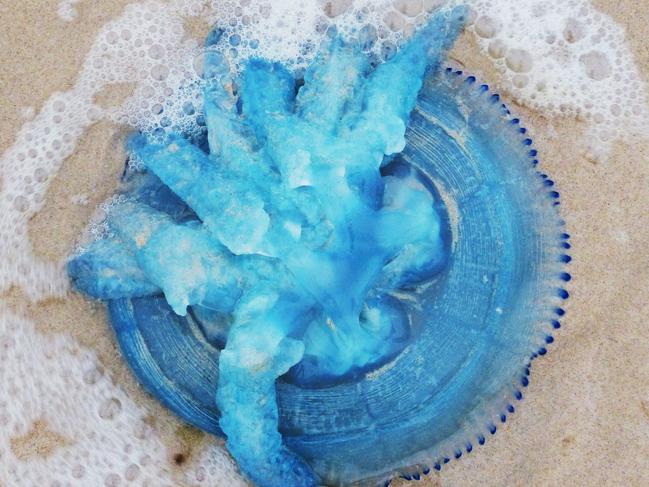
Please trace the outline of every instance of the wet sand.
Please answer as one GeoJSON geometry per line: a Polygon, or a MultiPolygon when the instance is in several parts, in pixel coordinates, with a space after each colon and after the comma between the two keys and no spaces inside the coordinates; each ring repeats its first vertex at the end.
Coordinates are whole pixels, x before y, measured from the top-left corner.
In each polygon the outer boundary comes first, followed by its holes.
{"type": "MultiPolygon", "coordinates": [[[[562,210],[574,246],[568,315],[547,356],[533,364],[531,384],[515,415],[483,446],[417,485],[463,486],[468,485],[649,485],[649,327],[646,322],[649,311],[649,140],[635,140],[617,144],[610,161],[595,163],[582,153],[577,143],[584,126],[575,120],[551,118],[517,105],[502,91],[504,97],[530,130],[541,155],[542,169],[553,176],[562,195],[562,210]]],[[[21,123],[25,106],[37,110],[53,91],[68,90],[99,27],[117,13],[127,1],[78,3],[79,19],[67,24],[56,15],[58,1],[32,0],[24,1],[0,0],[0,94],[0,151],[10,146],[21,123]]],[[[50,187],[45,209],[30,222],[30,235],[37,254],[50,259],[61,259],[69,250],[94,209],[115,188],[123,159],[121,144],[123,130],[104,121],[87,132],[50,187]],[[87,196],[87,204],[70,204],[71,196],[87,196]]],[[[207,438],[179,423],[140,390],[121,360],[105,320],[103,308],[74,294],[65,299],[31,304],[17,291],[0,298],[33,318],[42,333],[71,333],[82,345],[95,349],[104,365],[133,398],[148,407],[156,418],[155,425],[169,443],[171,456],[176,452],[189,454],[207,438]]],[[[596,6],[626,27],[629,41],[645,80],[649,80],[649,4],[644,0],[597,0],[596,6]]],[[[480,53],[471,34],[464,34],[450,55],[453,61],[499,90],[498,75],[480,53]]],[[[102,103],[112,104],[126,95],[128,86],[106,94],[102,103]]],[[[200,38],[201,28],[192,30],[200,38]]]]}

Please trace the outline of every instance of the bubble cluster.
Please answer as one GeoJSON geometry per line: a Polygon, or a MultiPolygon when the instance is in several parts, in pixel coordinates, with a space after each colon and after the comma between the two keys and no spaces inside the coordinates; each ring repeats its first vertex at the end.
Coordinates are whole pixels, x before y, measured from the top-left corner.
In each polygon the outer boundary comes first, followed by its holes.
{"type": "Polygon", "coordinates": [[[624,30],[608,16],[596,10],[588,0],[570,0],[559,2],[539,2],[535,0],[474,0],[467,2],[473,10],[474,23],[470,27],[484,52],[489,56],[502,75],[504,87],[517,102],[550,116],[573,117],[587,124],[583,147],[589,158],[602,161],[608,154],[614,140],[649,134],[648,126],[649,114],[645,89],[626,40],[624,30]]]}
{"type": "Polygon", "coordinates": [[[71,339],[61,336],[42,336],[36,332],[31,322],[0,308],[0,389],[3,393],[0,403],[0,423],[5,434],[0,435],[0,458],[5,467],[0,474],[0,481],[5,485],[88,485],[97,486],[150,485],[216,485],[245,486],[232,461],[222,450],[214,446],[204,453],[210,456],[195,464],[185,473],[174,472],[169,461],[169,453],[146,419],[147,411],[133,402],[122,389],[114,384],[93,353],[78,346],[71,339]],[[51,446],[48,456],[33,459],[29,456],[18,458],[13,442],[43,425],[65,440],[51,446]],[[197,479],[196,472],[201,468],[201,476],[197,479]]]}
{"type": "Polygon", "coordinates": [[[75,4],[79,3],[82,0],[64,0],[59,3],[57,10],[58,17],[67,22],[71,22],[75,20],[78,16],[78,12],[75,7],[75,4]]]}

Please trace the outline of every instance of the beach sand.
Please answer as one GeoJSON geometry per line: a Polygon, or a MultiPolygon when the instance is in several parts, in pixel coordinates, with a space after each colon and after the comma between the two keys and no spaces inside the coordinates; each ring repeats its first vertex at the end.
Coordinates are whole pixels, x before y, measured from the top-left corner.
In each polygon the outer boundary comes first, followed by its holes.
{"type": "MultiPolygon", "coordinates": [[[[541,155],[542,169],[554,177],[562,196],[562,211],[574,246],[568,314],[547,356],[533,364],[531,385],[513,417],[482,447],[429,476],[417,485],[611,485],[649,486],[649,327],[646,322],[649,311],[649,140],[634,140],[616,144],[611,159],[597,163],[585,156],[576,142],[585,127],[574,119],[553,119],[513,103],[503,90],[504,99],[530,130],[541,155]]],[[[0,0],[0,152],[9,147],[22,123],[25,106],[37,110],[52,93],[70,88],[98,28],[121,11],[127,0],[78,3],[79,19],[69,24],[57,17],[57,0],[0,0]]],[[[124,160],[122,146],[124,129],[103,121],[85,133],[74,156],[68,158],[48,191],[45,208],[30,222],[30,235],[36,254],[54,260],[65,257],[96,206],[114,190],[124,160]],[[86,204],[71,204],[71,197],[87,197],[86,204]]],[[[155,427],[168,442],[171,457],[178,452],[190,457],[199,445],[213,440],[180,423],[141,390],[123,363],[107,325],[103,308],[74,294],[63,299],[31,304],[16,290],[0,298],[33,319],[42,333],[70,333],[81,345],[95,349],[104,366],[135,400],[152,411],[155,427]]],[[[626,27],[628,39],[645,80],[649,80],[649,3],[644,0],[596,0],[596,6],[626,27]]],[[[451,53],[451,60],[499,90],[498,75],[476,47],[473,34],[465,33],[451,53]]],[[[50,432],[34,432],[32,446],[21,443],[20,448],[44,453],[63,442],[50,432]]],[[[104,94],[102,104],[114,103],[128,94],[128,85],[104,94]]],[[[200,25],[190,29],[198,38],[205,32],[200,25]]]]}

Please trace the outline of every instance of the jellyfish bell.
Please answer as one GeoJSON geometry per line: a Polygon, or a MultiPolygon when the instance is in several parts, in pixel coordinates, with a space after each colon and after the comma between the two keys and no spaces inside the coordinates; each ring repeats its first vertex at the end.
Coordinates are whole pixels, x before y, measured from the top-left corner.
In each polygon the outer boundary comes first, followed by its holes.
{"type": "MultiPolygon", "coordinates": [[[[565,297],[566,235],[557,211],[558,193],[538,169],[537,153],[525,130],[489,88],[458,71],[430,69],[418,93],[414,110],[406,109],[405,146],[394,133],[398,116],[378,138],[370,131],[364,143],[378,142],[397,155],[383,161],[378,180],[370,174],[360,179],[379,184],[385,205],[409,202],[416,196],[428,201],[435,239],[422,241],[421,254],[392,253],[387,263],[382,263],[374,300],[366,300],[365,325],[387,331],[385,341],[351,335],[359,345],[367,339],[369,359],[354,355],[342,372],[327,366],[336,360],[314,350],[321,341],[317,334],[308,335],[309,322],[324,323],[308,302],[282,300],[265,286],[250,298],[235,319],[240,320],[262,308],[270,323],[293,320],[297,326],[283,335],[246,334],[224,316],[233,308],[231,290],[247,280],[231,276],[254,271],[258,284],[279,272],[274,260],[291,240],[291,226],[275,227],[273,217],[254,197],[245,198],[245,238],[224,218],[213,219],[209,200],[196,197],[216,182],[240,195],[246,192],[225,174],[214,175],[198,149],[179,139],[162,147],[144,143],[140,146],[158,180],[134,187],[139,206],[116,225],[123,240],[132,239],[137,250],[156,243],[171,256],[160,279],[153,278],[157,269],[138,250],[123,258],[146,272],[129,274],[141,294],[119,297],[107,295],[111,322],[125,358],[140,381],[157,398],[186,421],[215,435],[228,434],[228,445],[246,473],[258,483],[272,485],[276,478],[293,480],[297,485],[375,483],[400,473],[409,476],[428,472],[480,445],[515,409],[513,404],[522,397],[531,358],[544,353],[565,297]],[[224,389],[233,384],[250,388],[242,359],[270,375],[254,385],[264,386],[274,408],[263,410],[276,416],[263,432],[280,446],[277,469],[255,471],[249,452],[237,450],[252,439],[238,427],[247,420],[232,413],[233,394],[224,389]],[[178,288],[169,273],[175,264],[193,265],[199,256],[204,259],[190,282],[178,288]],[[200,230],[203,223],[235,257],[218,258],[200,230]],[[175,225],[180,217],[185,224],[182,236],[192,242],[193,251],[174,254],[175,225]],[[186,157],[181,168],[164,163],[170,152],[186,157]],[[232,262],[253,248],[262,257],[252,256],[237,268],[232,262]],[[128,217],[137,211],[146,216],[133,220],[147,225],[128,226],[128,217]],[[157,230],[170,226],[166,241],[157,230]],[[272,357],[263,354],[270,345],[277,351],[272,357]],[[147,279],[154,279],[158,287],[152,292],[147,279]]],[[[279,134],[289,147],[293,133],[274,126],[271,134],[265,117],[278,117],[290,93],[282,70],[272,68],[274,108],[265,113],[263,103],[249,115],[245,132],[234,122],[247,105],[228,104],[212,113],[220,123],[211,125],[238,142],[229,145],[209,140],[211,150],[228,154],[236,172],[250,169],[249,151],[241,152],[250,129],[270,141],[279,134]]],[[[83,273],[111,265],[99,252],[85,263],[79,255],[68,269],[83,290],[83,273]]],[[[383,233],[399,227],[394,238],[417,229],[415,215],[388,221],[383,233]]],[[[391,84],[377,84],[369,94],[376,103],[401,101],[387,96],[391,84]]],[[[323,128],[342,119],[306,116],[323,128]]],[[[254,417],[258,413],[247,401],[241,411],[254,417]]],[[[303,277],[311,296],[321,289],[303,277]]],[[[359,202],[345,208],[365,216],[359,202]]],[[[347,126],[363,126],[362,116],[347,126]]],[[[381,242],[384,234],[366,233],[381,242]]],[[[334,176],[320,171],[317,180],[334,176]]],[[[326,244],[329,233],[318,234],[326,244]]],[[[284,156],[278,143],[275,154],[284,156]]]]}

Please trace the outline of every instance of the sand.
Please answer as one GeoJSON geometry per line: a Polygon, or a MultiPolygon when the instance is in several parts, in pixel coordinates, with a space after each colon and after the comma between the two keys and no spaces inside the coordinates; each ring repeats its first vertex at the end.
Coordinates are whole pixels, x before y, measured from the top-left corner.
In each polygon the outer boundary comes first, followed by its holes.
{"type": "MultiPolygon", "coordinates": [[[[581,153],[576,142],[584,126],[572,119],[548,119],[544,115],[512,104],[531,131],[541,156],[543,169],[553,176],[562,195],[562,210],[574,246],[568,315],[548,356],[534,363],[531,384],[514,417],[483,447],[422,481],[418,485],[649,485],[649,328],[645,322],[649,306],[649,140],[635,140],[617,144],[609,161],[596,164],[581,153]]],[[[69,89],[98,27],[120,11],[126,0],[78,3],[79,19],[69,24],[56,16],[57,0],[0,0],[0,151],[6,150],[23,122],[23,107],[39,108],[52,92],[69,89]]],[[[48,192],[46,208],[30,223],[30,236],[37,253],[51,260],[65,256],[96,205],[113,191],[123,159],[120,141],[124,130],[103,122],[86,133],[75,155],[68,159],[48,192]],[[88,205],[69,204],[71,195],[88,195],[88,205]]],[[[70,333],[83,345],[96,350],[103,364],[134,399],[151,410],[157,428],[170,445],[170,463],[176,454],[190,455],[207,438],[172,417],[141,391],[122,362],[105,321],[105,310],[76,295],[33,305],[16,290],[0,299],[30,316],[42,333],[70,333]]],[[[644,0],[596,0],[595,5],[623,25],[645,80],[649,80],[649,3],[644,0]]],[[[476,48],[472,34],[464,34],[451,54],[452,60],[498,89],[498,76],[476,48]]],[[[18,440],[22,458],[29,458],[33,451],[44,455],[64,442],[46,430],[46,425],[35,424],[35,431],[18,440]]],[[[129,92],[126,86],[105,95],[103,103],[111,104],[129,92]]],[[[200,38],[201,28],[191,30],[200,38]]]]}

